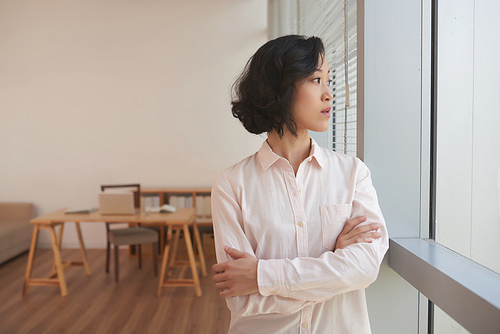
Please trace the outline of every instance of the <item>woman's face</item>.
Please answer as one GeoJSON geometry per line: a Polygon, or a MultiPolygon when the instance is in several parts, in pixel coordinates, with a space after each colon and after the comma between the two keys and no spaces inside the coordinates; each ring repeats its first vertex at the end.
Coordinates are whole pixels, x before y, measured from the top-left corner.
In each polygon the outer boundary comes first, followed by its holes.
{"type": "Polygon", "coordinates": [[[330,104],[333,98],[332,92],[330,90],[330,84],[329,69],[326,60],[321,55],[318,65],[322,65],[317,71],[303,81],[296,84],[294,94],[293,116],[297,127],[297,132],[308,130],[319,132],[323,132],[328,129],[331,106],[330,104]]]}

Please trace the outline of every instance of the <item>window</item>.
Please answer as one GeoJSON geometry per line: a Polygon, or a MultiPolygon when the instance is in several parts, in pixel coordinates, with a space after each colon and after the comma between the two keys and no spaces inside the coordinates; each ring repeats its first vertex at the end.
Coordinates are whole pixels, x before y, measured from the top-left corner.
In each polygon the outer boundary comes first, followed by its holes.
{"type": "Polygon", "coordinates": [[[500,113],[498,109],[498,76],[500,69],[496,55],[500,50],[497,40],[500,35],[500,27],[490,1],[473,0],[457,2],[452,0],[440,0],[438,12],[439,19],[438,30],[437,139],[436,212],[436,241],[500,274],[500,216],[499,212],[500,152],[500,113]]]}
{"type": "Polygon", "coordinates": [[[329,129],[323,133],[310,133],[320,146],[332,149],[339,152],[362,158],[363,154],[362,143],[362,138],[359,134],[363,130],[361,122],[362,107],[357,95],[361,96],[358,86],[362,72],[358,70],[358,60],[363,51],[358,46],[358,33],[359,29],[358,6],[362,6],[363,1],[347,0],[305,0],[281,1],[270,1],[270,21],[271,37],[293,33],[309,36],[316,36],[321,37],[325,45],[325,53],[333,82],[332,91],[334,98],[332,104],[332,115],[329,129]]]}
{"type": "Polygon", "coordinates": [[[390,266],[431,301],[428,309],[422,302],[419,306],[420,314],[430,315],[419,319],[420,333],[434,333],[438,334],[475,332],[482,333],[497,332],[500,325],[500,302],[499,247],[500,241],[499,196],[500,138],[495,128],[500,122],[500,114],[495,109],[495,96],[499,86],[495,79],[500,75],[500,67],[494,56],[500,49],[500,25],[493,15],[500,9],[500,5],[486,0],[466,0],[458,2],[450,0],[431,0],[422,2],[423,13],[422,36],[422,95],[426,94],[427,77],[431,77],[431,108],[430,145],[427,145],[428,123],[426,103],[423,97],[421,139],[422,193],[421,212],[430,222],[428,233],[432,240],[428,240],[425,225],[421,230],[421,238],[391,238],[390,255],[390,266]],[[432,38],[427,46],[427,21],[432,21],[432,38]],[[426,60],[432,56],[431,72],[427,73],[426,60]],[[432,12],[432,20],[426,20],[428,10],[432,12]],[[427,184],[430,188],[429,199],[425,196],[427,184]],[[429,157],[431,164],[425,164],[429,157]],[[426,217],[427,202],[429,213],[426,217]]]}
{"type": "MultiPolygon", "coordinates": [[[[491,270],[500,274],[500,137],[498,127],[500,123],[500,113],[497,107],[499,64],[496,56],[500,50],[500,25],[495,14],[500,10],[499,3],[483,0],[466,0],[457,2],[453,0],[439,0],[437,13],[437,73],[436,150],[435,241],[442,245],[491,270]]],[[[459,329],[460,333],[467,332],[447,316],[444,312],[437,310],[435,316],[435,334],[444,333],[459,329]]]]}

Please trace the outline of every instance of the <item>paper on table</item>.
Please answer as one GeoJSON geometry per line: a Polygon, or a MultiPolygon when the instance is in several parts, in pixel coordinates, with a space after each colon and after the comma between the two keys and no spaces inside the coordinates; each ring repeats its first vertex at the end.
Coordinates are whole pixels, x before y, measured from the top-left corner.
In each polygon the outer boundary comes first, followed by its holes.
{"type": "Polygon", "coordinates": [[[98,210],[97,208],[85,208],[83,209],[68,209],[64,212],[67,214],[89,214],[98,210]]]}

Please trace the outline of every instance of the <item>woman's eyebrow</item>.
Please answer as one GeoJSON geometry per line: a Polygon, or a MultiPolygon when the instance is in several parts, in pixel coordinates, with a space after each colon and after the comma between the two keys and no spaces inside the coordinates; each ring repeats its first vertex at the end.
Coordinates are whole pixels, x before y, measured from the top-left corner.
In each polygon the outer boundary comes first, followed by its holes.
{"type": "MultiPolygon", "coordinates": [[[[319,72],[323,73],[323,70],[320,68],[319,68],[315,70],[315,72],[319,72]]],[[[330,71],[330,70],[328,70],[327,72],[329,75],[330,71]]]]}

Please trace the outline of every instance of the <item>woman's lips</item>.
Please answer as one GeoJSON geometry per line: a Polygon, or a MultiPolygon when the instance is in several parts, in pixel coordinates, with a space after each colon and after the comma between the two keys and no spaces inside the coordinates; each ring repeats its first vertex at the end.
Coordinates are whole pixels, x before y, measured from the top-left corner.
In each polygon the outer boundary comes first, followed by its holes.
{"type": "Polygon", "coordinates": [[[332,109],[330,105],[329,107],[324,109],[324,110],[321,111],[322,114],[326,116],[329,116],[330,114],[331,109],[332,109]]]}

